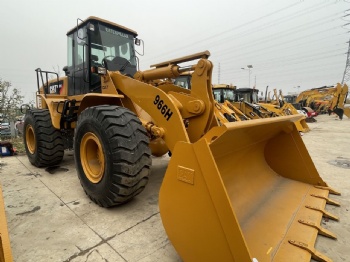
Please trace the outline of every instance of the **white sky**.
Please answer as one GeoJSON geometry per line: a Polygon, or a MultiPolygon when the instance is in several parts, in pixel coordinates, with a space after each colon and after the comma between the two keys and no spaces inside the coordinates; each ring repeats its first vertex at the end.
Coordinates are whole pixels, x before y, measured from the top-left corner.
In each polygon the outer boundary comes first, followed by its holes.
{"type": "Polygon", "coordinates": [[[345,14],[350,14],[350,3],[343,0],[245,0],[179,0],[175,1],[159,0],[137,0],[131,1],[109,0],[59,0],[54,1],[48,0],[0,0],[0,77],[21,90],[26,102],[33,99],[37,87],[35,69],[39,67],[44,70],[52,71],[59,66],[63,77],[62,67],[66,65],[66,32],[76,25],[77,18],[84,19],[90,16],[96,16],[128,27],[138,32],[139,36],[145,43],[145,55],[140,57],[141,69],[146,70],[152,64],[206,50],[211,52],[210,60],[214,63],[213,83],[235,84],[239,87],[247,87],[249,82],[249,71],[240,69],[252,65],[250,82],[252,87],[256,81],[256,88],[265,91],[266,86],[282,90],[284,94],[341,82],[345,68],[347,56],[350,26],[344,27],[350,20],[350,15],[344,18],[345,14]]]}

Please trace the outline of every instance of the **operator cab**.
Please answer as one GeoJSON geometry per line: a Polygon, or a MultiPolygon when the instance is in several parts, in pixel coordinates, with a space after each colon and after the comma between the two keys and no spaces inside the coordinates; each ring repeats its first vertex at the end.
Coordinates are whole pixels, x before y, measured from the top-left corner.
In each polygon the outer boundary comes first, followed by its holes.
{"type": "Polygon", "coordinates": [[[174,85],[176,85],[186,89],[191,89],[191,74],[184,74],[182,75],[181,75],[175,78],[174,83],[174,85]]]}
{"type": "Polygon", "coordinates": [[[236,100],[237,102],[242,101],[249,102],[247,103],[253,104],[257,104],[259,103],[258,94],[259,94],[259,90],[250,88],[238,88],[240,89],[236,89],[236,95],[237,93],[236,100]]]}
{"type": "Polygon", "coordinates": [[[286,95],[285,94],[284,99],[286,102],[291,104],[295,103],[295,101],[297,97],[296,95],[286,95]]]}
{"type": "Polygon", "coordinates": [[[227,100],[230,102],[234,102],[235,100],[235,92],[236,86],[220,84],[218,85],[214,85],[213,88],[213,92],[214,98],[217,102],[222,103],[224,103],[226,99],[227,100]]]}
{"type": "Polygon", "coordinates": [[[111,71],[119,71],[123,74],[133,77],[137,70],[137,64],[135,52],[135,43],[139,44],[136,32],[132,30],[114,23],[95,17],[90,17],[79,24],[67,33],[68,41],[68,65],[63,69],[68,77],[68,95],[77,95],[92,92],[101,92],[101,82],[100,77],[94,69],[98,67],[103,67],[111,71]]]}

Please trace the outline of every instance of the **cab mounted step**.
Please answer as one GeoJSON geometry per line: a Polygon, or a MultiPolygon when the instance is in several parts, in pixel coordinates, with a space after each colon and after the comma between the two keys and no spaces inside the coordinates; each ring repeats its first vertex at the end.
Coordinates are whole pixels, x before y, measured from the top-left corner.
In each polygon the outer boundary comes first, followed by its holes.
{"type": "Polygon", "coordinates": [[[61,129],[70,129],[72,128],[71,123],[77,121],[78,114],[77,113],[79,106],[75,103],[78,102],[74,99],[70,100],[66,100],[58,102],[57,106],[56,111],[61,114],[61,116],[60,125],[61,129]],[[59,110],[59,109],[63,103],[63,105],[61,113],[59,110]]]}

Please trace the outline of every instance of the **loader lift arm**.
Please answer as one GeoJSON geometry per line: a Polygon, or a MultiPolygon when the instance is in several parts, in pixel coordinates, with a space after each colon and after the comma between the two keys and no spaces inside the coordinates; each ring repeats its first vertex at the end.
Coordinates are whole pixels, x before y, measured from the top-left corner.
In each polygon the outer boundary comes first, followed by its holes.
{"type": "Polygon", "coordinates": [[[197,54],[172,61],[166,62],[167,66],[162,65],[144,72],[137,72],[134,79],[123,75],[118,72],[108,72],[108,74],[102,76],[102,86],[109,86],[105,89],[113,89],[118,91],[125,96],[123,99],[131,101],[147,112],[152,118],[155,124],[164,130],[159,132],[170,150],[172,150],[178,141],[189,142],[195,142],[206,133],[213,123],[218,125],[214,116],[214,112],[213,107],[214,101],[211,90],[211,81],[212,63],[205,58],[211,54],[207,51],[197,54]],[[185,70],[194,70],[192,81],[192,88],[190,94],[185,94],[171,91],[167,93],[161,89],[147,83],[153,80],[177,76],[185,70]],[[186,62],[201,58],[196,65],[184,68],[179,67],[176,63],[181,62],[186,62]],[[183,119],[185,119],[189,122],[185,128],[183,119]]]}

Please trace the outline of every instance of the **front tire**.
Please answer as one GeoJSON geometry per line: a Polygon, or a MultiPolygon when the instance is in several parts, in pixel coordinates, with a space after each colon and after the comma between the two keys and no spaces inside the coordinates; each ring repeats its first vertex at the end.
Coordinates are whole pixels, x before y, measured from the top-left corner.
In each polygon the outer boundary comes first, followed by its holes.
{"type": "Polygon", "coordinates": [[[148,178],[151,164],[150,150],[148,146],[149,140],[146,131],[137,116],[126,108],[106,105],[87,108],[80,114],[75,132],[74,145],[74,151],[77,170],[82,187],[91,200],[103,207],[109,207],[122,204],[129,201],[135,196],[142,192],[148,182],[148,178]]]}
{"type": "Polygon", "coordinates": [[[62,138],[61,132],[53,127],[49,110],[45,109],[30,109],[26,114],[24,121],[24,125],[23,130],[24,134],[23,136],[26,153],[28,157],[31,164],[37,167],[44,167],[56,165],[62,161],[64,153],[63,139],[62,138]]]}

